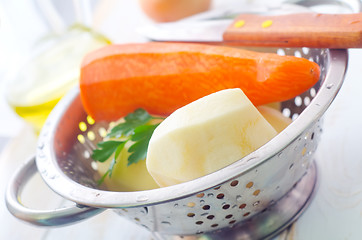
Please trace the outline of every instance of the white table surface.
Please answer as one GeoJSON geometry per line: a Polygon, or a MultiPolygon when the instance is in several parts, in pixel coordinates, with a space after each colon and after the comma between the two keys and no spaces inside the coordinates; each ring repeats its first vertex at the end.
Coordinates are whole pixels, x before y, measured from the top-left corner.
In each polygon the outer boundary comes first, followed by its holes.
{"type": "MultiPolygon", "coordinates": [[[[287,233],[280,235],[278,239],[313,240],[357,240],[362,239],[362,166],[362,113],[361,109],[362,97],[362,49],[357,49],[349,50],[350,57],[348,70],[344,85],[334,102],[325,115],[323,135],[316,156],[319,172],[320,185],[315,197],[310,206],[287,233]]],[[[129,222],[118,216],[111,211],[107,211],[93,218],[74,225],[58,228],[46,228],[34,227],[15,218],[7,211],[3,197],[0,197],[0,239],[75,239],[80,240],[103,239],[107,240],[116,239],[151,239],[150,234],[145,230],[129,222]]],[[[2,96],[0,103],[0,162],[0,196],[4,196],[4,192],[10,177],[17,168],[30,156],[34,154],[36,143],[36,137],[28,126],[12,112],[6,104],[2,96]]],[[[138,8],[136,1],[130,1],[124,0],[116,2],[111,0],[106,2],[99,11],[98,20],[98,28],[102,30],[116,42],[144,41],[145,40],[134,32],[135,27],[150,22],[138,8]],[[112,14],[102,19],[101,11],[111,11],[109,6],[117,6],[112,14]],[[114,34],[118,31],[125,34],[114,34]]],[[[24,194],[31,207],[49,209],[64,203],[61,199],[51,192],[37,175],[24,194]]],[[[16,38],[15,34],[0,40],[0,49],[10,54],[8,60],[0,57],[1,68],[0,73],[3,77],[9,64],[20,56],[20,50],[29,50],[24,46],[16,48],[13,44],[16,38]]],[[[6,9],[14,9],[14,5],[2,0],[0,7],[0,17],[5,15],[6,9]]],[[[221,1],[215,1],[215,7],[232,1],[221,1]]],[[[0,79],[1,92],[4,93],[4,86],[0,79]]],[[[38,33],[43,32],[42,28],[38,28],[38,33]]]]}

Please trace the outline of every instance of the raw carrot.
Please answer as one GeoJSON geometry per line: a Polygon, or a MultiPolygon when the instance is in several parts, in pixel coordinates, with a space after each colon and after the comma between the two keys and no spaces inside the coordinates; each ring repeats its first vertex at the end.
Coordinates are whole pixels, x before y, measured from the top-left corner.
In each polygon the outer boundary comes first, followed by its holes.
{"type": "Polygon", "coordinates": [[[272,102],[283,101],[294,97],[302,93],[314,85],[319,80],[320,70],[317,64],[306,59],[289,56],[280,56],[276,54],[256,52],[233,48],[198,44],[174,43],[141,43],[137,44],[109,45],[87,55],[82,63],[80,78],[80,89],[81,97],[85,110],[96,120],[115,120],[129,113],[138,108],[143,108],[152,114],[167,116],[175,110],[199,98],[220,90],[230,88],[241,88],[248,97],[256,106],[272,102]]]}

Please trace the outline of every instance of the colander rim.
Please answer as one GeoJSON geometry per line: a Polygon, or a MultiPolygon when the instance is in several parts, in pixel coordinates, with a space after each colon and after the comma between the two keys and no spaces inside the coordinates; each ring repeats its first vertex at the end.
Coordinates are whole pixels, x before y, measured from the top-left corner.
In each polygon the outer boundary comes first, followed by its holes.
{"type": "Polygon", "coordinates": [[[79,90],[77,86],[73,89],[58,103],[49,116],[38,138],[38,147],[36,157],[36,162],[39,173],[48,186],[59,195],[78,204],[94,207],[105,208],[118,208],[146,206],[168,202],[187,197],[220,185],[244,173],[253,169],[266,161],[271,157],[277,154],[295,139],[299,137],[302,132],[322,116],[334,99],[342,85],[347,68],[348,60],[348,51],[345,49],[320,49],[329,54],[329,66],[327,70],[325,78],[322,82],[320,88],[315,97],[297,119],[296,119],[283,131],[266,144],[250,154],[230,165],[215,172],[191,181],[167,187],[144,191],[126,192],[115,192],[96,189],[84,186],[74,181],[64,174],[58,165],[52,147],[55,140],[54,138],[57,127],[61,118],[67,109],[79,95],[79,90]]]}

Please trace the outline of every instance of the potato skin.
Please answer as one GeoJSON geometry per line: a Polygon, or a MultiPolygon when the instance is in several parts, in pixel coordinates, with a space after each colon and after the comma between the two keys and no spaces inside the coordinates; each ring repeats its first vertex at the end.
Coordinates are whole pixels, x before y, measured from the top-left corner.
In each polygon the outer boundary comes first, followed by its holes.
{"type": "Polygon", "coordinates": [[[211,0],[139,0],[140,7],[148,17],[157,22],[169,22],[179,20],[186,17],[205,11],[209,9],[211,4],[211,0]]]}

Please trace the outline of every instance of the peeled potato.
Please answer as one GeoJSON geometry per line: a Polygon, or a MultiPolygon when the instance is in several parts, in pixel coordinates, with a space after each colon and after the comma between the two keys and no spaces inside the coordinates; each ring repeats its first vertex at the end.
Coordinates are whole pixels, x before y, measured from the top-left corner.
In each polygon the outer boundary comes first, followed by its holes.
{"type": "Polygon", "coordinates": [[[286,117],[279,111],[274,108],[267,106],[260,106],[256,108],[259,110],[259,111],[268,122],[273,126],[275,130],[279,133],[287,127],[292,121],[290,118],[286,117]]]}
{"type": "Polygon", "coordinates": [[[268,104],[262,105],[265,106],[270,107],[275,109],[278,110],[281,108],[281,102],[273,102],[268,104]]]}
{"type": "Polygon", "coordinates": [[[188,181],[216,171],[240,159],[261,146],[267,142],[277,134],[276,130],[269,124],[240,89],[227,89],[211,94],[193,102],[177,110],[167,118],[157,127],[152,136],[149,144],[146,165],[149,172],[156,182],[162,187],[176,184],[188,181]]]}
{"type": "MultiPolygon", "coordinates": [[[[146,161],[144,160],[138,162],[127,166],[128,158],[130,154],[127,150],[129,146],[128,143],[119,155],[116,163],[113,169],[111,178],[105,178],[104,182],[108,190],[115,191],[138,191],[154,189],[159,187],[148,172],[146,166],[146,161]]],[[[102,175],[108,170],[109,166],[109,159],[105,163],[98,162],[98,172],[102,175]]]]}

